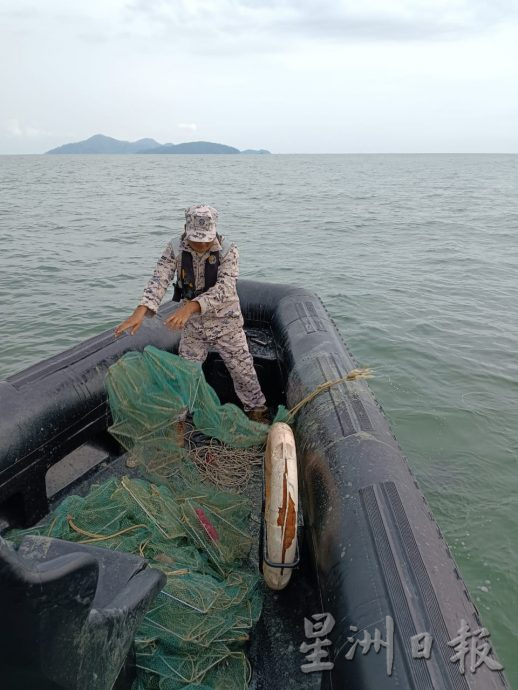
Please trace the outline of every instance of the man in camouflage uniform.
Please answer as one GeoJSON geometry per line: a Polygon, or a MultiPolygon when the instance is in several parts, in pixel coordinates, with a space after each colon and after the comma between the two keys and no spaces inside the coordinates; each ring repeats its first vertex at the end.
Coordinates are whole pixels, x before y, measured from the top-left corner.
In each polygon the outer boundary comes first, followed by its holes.
{"type": "Polygon", "coordinates": [[[169,242],[157,264],[154,274],[146,286],[140,303],[131,316],[115,329],[116,336],[128,329],[132,335],[138,330],[147,314],[155,314],[169,285],[176,273],[178,285],[182,286],[184,299],[180,307],[165,322],[168,327],[182,329],[178,353],[184,358],[202,363],[206,358],[210,346],[218,351],[232,377],[236,393],[249,417],[257,421],[266,421],[267,410],[243,328],[244,323],[236,288],[236,281],[239,271],[239,254],[235,244],[221,243],[216,231],[218,213],[216,209],[205,205],[198,205],[186,209],[185,232],[179,240],[169,242]],[[208,265],[207,271],[212,277],[213,286],[206,288],[205,273],[208,265]],[[185,251],[191,256],[186,276],[185,251]],[[218,262],[217,273],[212,265],[218,262]],[[189,276],[193,283],[185,283],[189,276]]]}

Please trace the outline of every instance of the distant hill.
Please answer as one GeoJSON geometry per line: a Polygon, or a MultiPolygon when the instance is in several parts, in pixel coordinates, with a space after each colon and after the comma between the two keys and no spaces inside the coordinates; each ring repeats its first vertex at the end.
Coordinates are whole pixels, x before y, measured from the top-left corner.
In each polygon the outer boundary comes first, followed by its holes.
{"type": "Polygon", "coordinates": [[[196,141],[177,144],[177,145],[169,143],[157,148],[151,148],[148,150],[140,151],[140,153],[155,154],[240,154],[239,149],[229,146],[212,142],[196,141]]]}
{"type": "Polygon", "coordinates": [[[97,134],[83,141],[63,145],[46,152],[48,154],[135,154],[139,153],[146,154],[237,154],[241,153],[250,154],[269,154],[270,152],[264,149],[254,150],[250,149],[240,152],[237,148],[217,143],[201,141],[176,144],[168,143],[163,145],[150,138],[146,138],[133,142],[118,140],[101,134],[97,134]]]}
{"type": "Polygon", "coordinates": [[[151,150],[155,147],[160,147],[161,145],[153,139],[146,138],[133,142],[118,140],[101,134],[97,134],[83,141],[63,145],[47,152],[49,154],[132,154],[141,152],[143,150],[151,150]]]}

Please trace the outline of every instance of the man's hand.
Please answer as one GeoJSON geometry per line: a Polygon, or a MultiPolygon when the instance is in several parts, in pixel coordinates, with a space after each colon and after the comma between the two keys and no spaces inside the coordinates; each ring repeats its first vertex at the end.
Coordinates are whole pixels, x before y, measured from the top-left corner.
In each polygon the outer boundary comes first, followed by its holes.
{"type": "Polygon", "coordinates": [[[174,329],[182,329],[192,314],[201,312],[201,307],[198,301],[189,301],[176,310],[174,314],[165,321],[165,325],[169,328],[174,329]]]}
{"type": "Polygon", "coordinates": [[[136,308],[131,316],[115,328],[115,335],[119,336],[125,331],[129,330],[131,335],[134,335],[140,328],[148,311],[153,312],[146,307],[147,306],[141,305],[136,308]]]}

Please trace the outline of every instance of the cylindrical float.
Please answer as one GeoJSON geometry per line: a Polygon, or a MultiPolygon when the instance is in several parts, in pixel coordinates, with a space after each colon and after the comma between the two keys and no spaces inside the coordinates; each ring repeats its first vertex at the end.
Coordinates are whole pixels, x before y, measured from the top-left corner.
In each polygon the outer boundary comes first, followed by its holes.
{"type": "Polygon", "coordinates": [[[295,441],[291,428],[286,423],[276,423],[271,426],[268,436],[265,457],[264,474],[265,492],[264,527],[264,548],[263,575],[266,583],[271,589],[282,590],[289,582],[297,550],[297,519],[298,497],[297,463],[295,441]],[[287,563],[287,568],[281,565],[287,563]]]}

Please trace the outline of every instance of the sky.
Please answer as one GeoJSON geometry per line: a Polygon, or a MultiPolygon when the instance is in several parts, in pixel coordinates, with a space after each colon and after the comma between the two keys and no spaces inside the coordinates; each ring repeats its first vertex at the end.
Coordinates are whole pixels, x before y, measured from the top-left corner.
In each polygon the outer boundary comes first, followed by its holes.
{"type": "Polygon", "coordinates": [[[150,136],[161,143],[206,140],[243,148],[265,148],[275,153],[518,152],[518,1],[510,0],[195,0],[0,0],[0,59],[2,92],[0,104],[0,154],[37,153],[99,133],[129,141],[150,136]]]}

